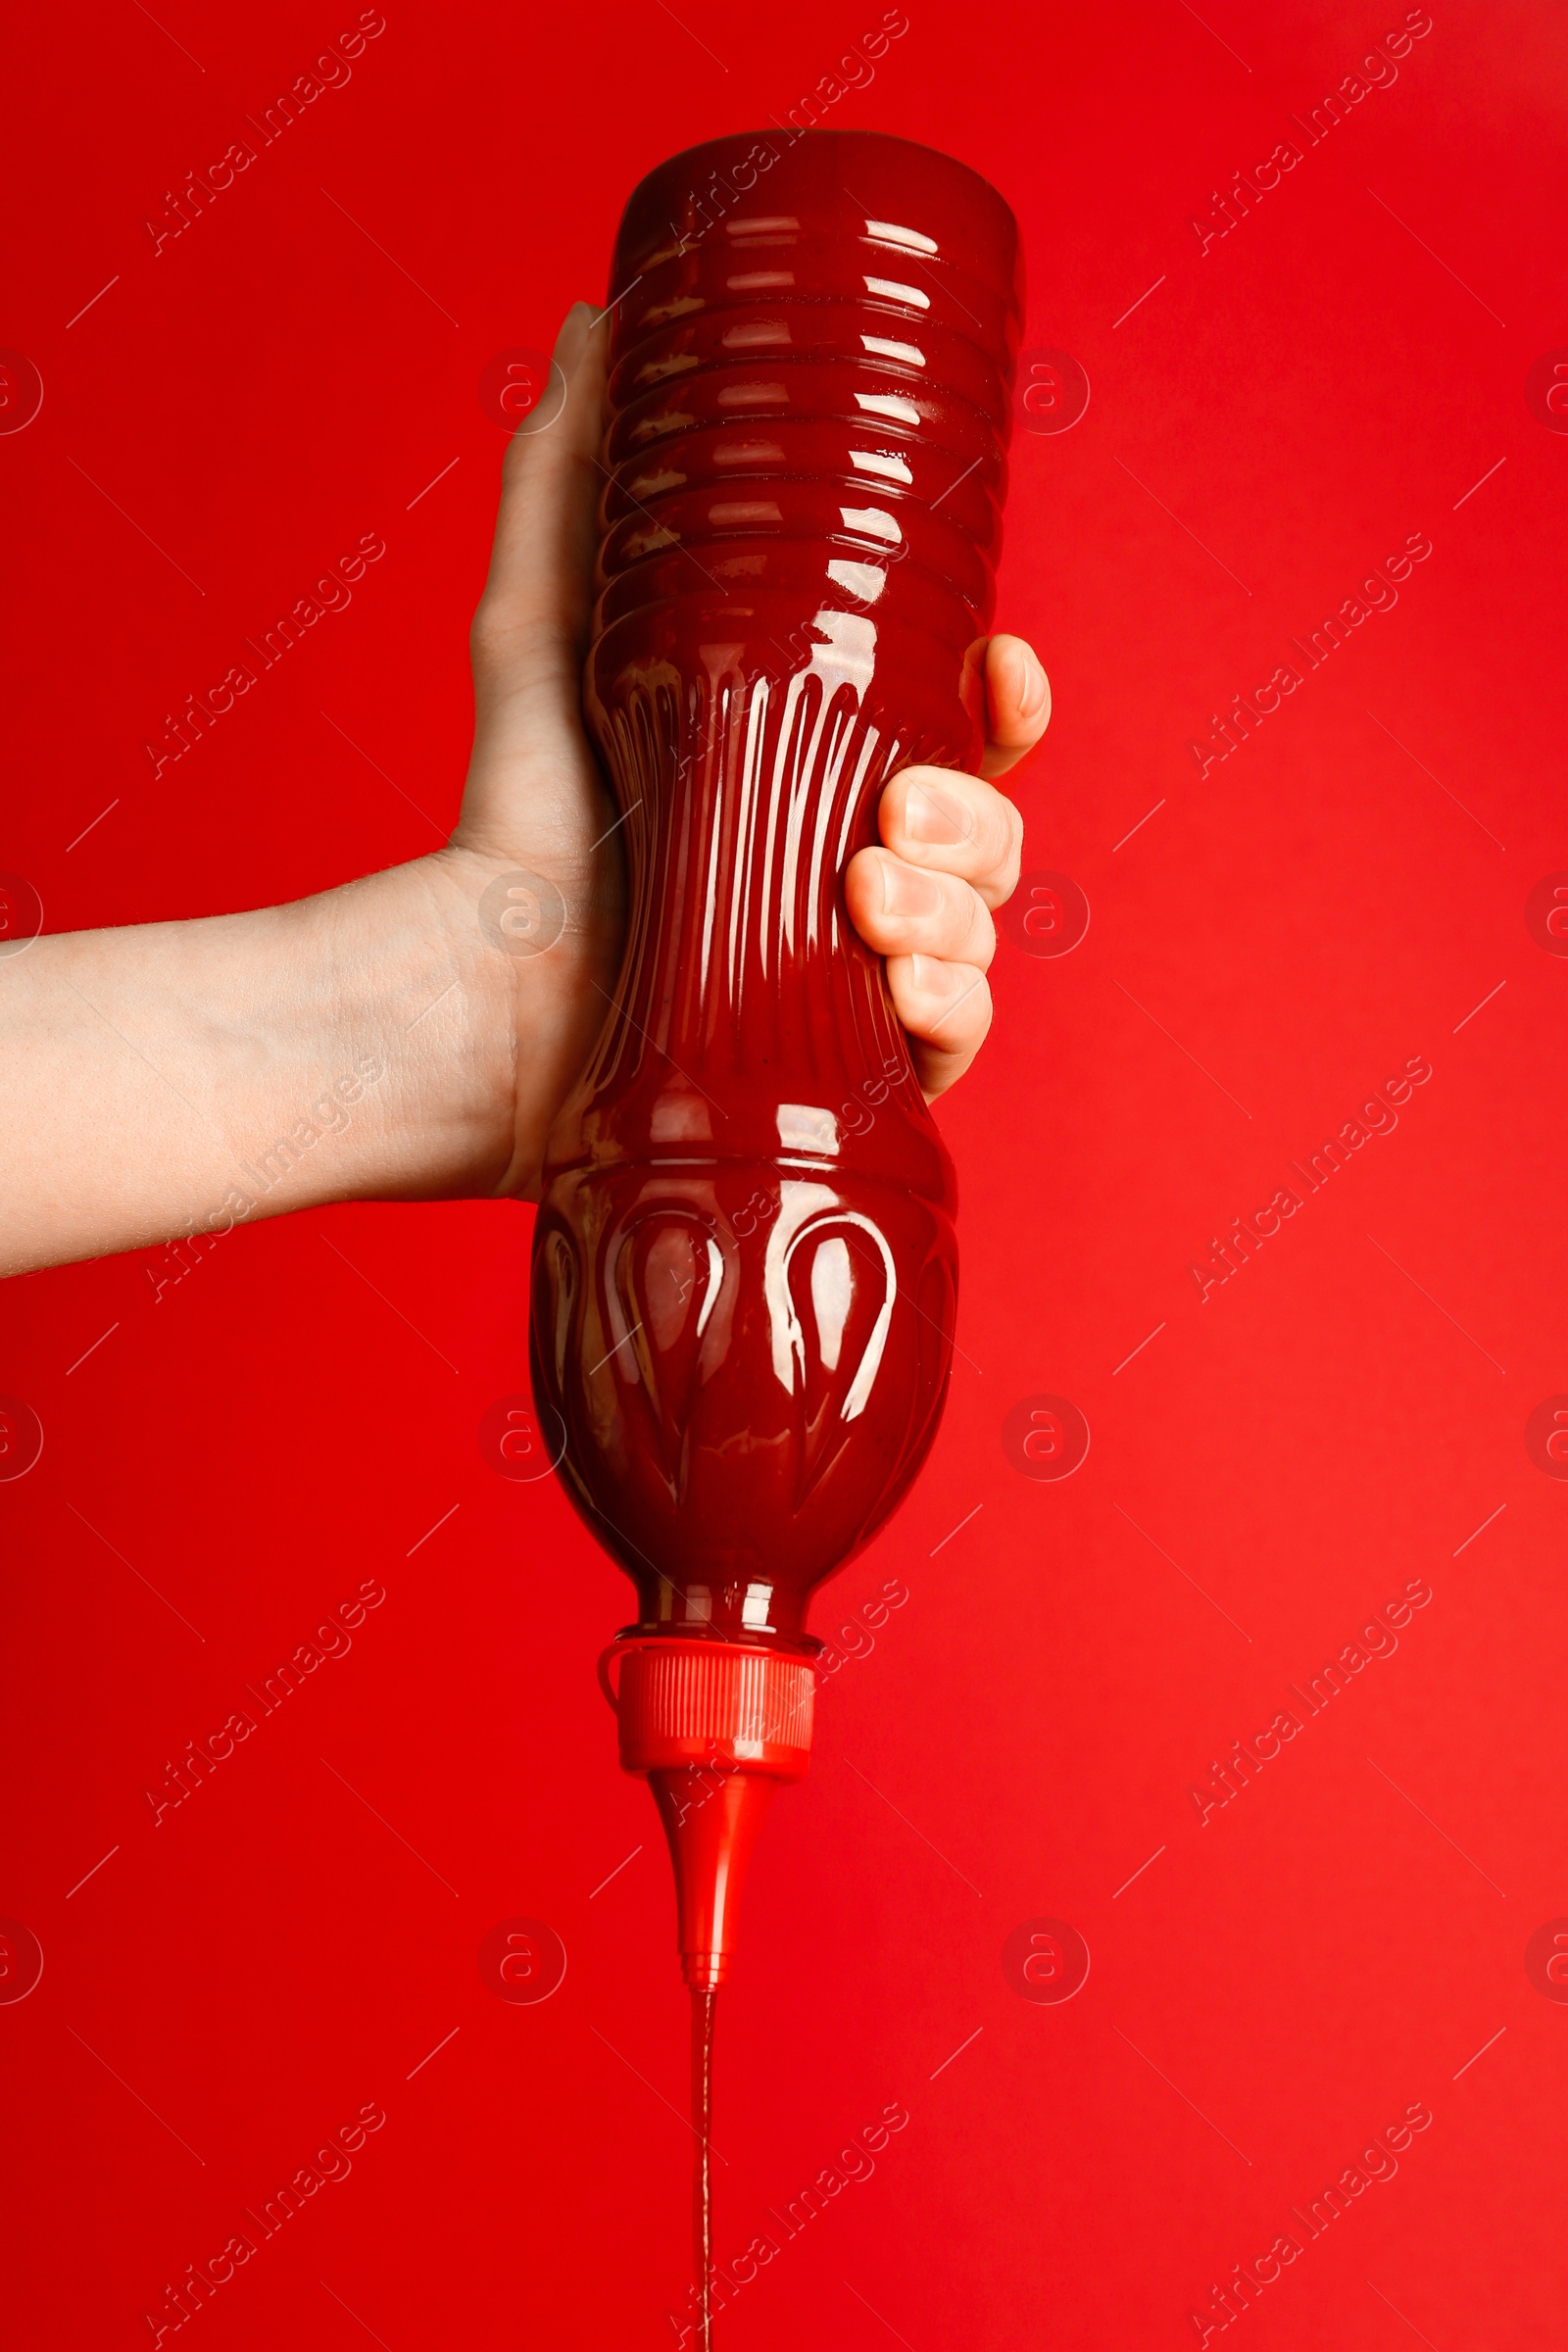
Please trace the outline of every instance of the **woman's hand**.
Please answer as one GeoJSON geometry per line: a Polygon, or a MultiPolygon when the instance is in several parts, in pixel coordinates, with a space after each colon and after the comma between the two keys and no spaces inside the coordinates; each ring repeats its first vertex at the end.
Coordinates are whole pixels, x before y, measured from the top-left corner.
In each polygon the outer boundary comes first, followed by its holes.
{"type": "MultiPolygon", "coordinates": [[[[493,1189],[534,1195],[551,1123],[593,1044],[614,988],[623,917],[617,816],[583,732],[578,694],[591,596],[608,326],[578,303],[562,325],[549,388],[509,448],[491,571],[472,631],[477,719],[473,757],[451,858],[485,886],[506,870],[542,873],[558,886],[569,909],[565,933],[548,955],[515,958],[507,1025],[514,1044],[512,1158],[493,1189]]],[[[883,792],[878,822],[884,848],[859,853],[846,877],[850,914],[868,945],[887,957],[891,991],[927,1096],[937,1096],[968,1067],[990,1025],[991,1004],[985,973],[996,948],[992,914],[1017,883],[1022,825],[1014,807],[987,781],[919,766],[896,776],[883,792]]],[[[1002,775],[1038,741],[1050,718],[1050,685],[1032,651],[1018,638],[992,639],[984,666],[989,726],[983,776],[1002,775]]]]}
{"type": "MultiPolygon", "coordinates": [[[[617,814],[582,729],[579,683],[590,612],[608,327],[578,304],[562,326],[550,389],[508,449],[490,576],[472,628],[477,728],[459,825],[443,851],[291,905],[212,918],[41,938],[0,957],[0,1272],[22,1271],[177,1238],[208,1247],[243,1222],[336,1200],[537,1196],[550,1127],[594,1044],[613,995],[625,922],[617,814]]],[[[1016,883],[1021,826],[1012,807],[985,780],[917,767],[892,779],[880,801],[881,849],[860,852],[848,873],[848,905],[863,939],[889,959],[889,980],[928,1096],[966,1068],[988,1027],[992,912],[1016,883]]],[[[983,774],[1000,775],[1039,738],[1050,710],[1045,673],[1020,640],[995,638],[985,660],[990,740],[983,774]]]]}

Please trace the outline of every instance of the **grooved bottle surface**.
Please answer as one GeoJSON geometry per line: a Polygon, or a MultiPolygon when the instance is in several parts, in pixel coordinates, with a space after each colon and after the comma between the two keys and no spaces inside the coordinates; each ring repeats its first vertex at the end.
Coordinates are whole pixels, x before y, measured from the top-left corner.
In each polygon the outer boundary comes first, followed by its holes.
{"type": "Polygon", "coordinates": [[[631,196],[615,249],[607,486],[584,710],[620,808],[630,889],[627,950],[613,1010],[551,1140],[535,1241],[532,1347],[536,1394],[566,1425],[563,1477],[589,1526],[635,1580],[644,1628],[797,1644],[809,1590],[868,1539],[905,1492],[933,1437],[949,1373],[956,1288],[954,1171],[918,1091],[880,963],[848,925],[842,876],[856,851],[874,842],[881,785],[910,761],[971,766],[983,742],[982,658],[992,613],[1019,292],[1012,215],[982,178],[935,152],[873,133],[808,132],[716,140],[661,166],[631,196]]]}

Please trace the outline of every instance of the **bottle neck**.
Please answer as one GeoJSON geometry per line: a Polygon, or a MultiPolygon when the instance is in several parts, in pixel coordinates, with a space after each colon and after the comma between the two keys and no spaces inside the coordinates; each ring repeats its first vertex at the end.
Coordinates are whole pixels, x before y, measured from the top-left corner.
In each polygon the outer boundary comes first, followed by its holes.
{"type": "Polygon", "coordinates": [[[645,1568],[633,1578],[639,1600],[638,1634],[742,1643],[813,1656],[819,1646],[808,1633],[806,1620],[808,1597],[795,1580],[775,1582],[755,1573],[732,1579],[698,1576],[689,1581],[645,1568]]]}

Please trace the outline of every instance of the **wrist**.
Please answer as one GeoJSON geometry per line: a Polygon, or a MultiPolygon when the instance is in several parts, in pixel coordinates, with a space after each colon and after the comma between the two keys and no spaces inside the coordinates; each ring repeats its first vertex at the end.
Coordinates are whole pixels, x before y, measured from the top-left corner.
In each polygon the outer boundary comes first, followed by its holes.
{"type": "Polygon", "coordinates": [[[559,1106],[587,1059],[612,993],[622,923],[618,858],[602,852],[587,871],[563,875],[561,888],[511,855],[459,842],[407,865],[366,878],[335,894],[336,1030],[342,1046],[375,1056],[386,1068],[342,1198],[537,1198],[546,1145],[559,1106]]]}
{"type": "Polygon", "coordinates": [[[487,1198],[502,1190],[514,1155],[516,1081],[515,1018],[509,972],[481,930],[478,907],[494,869],[469,853],[448,849],[353,883],[296,909],[308,924],[314,908],[322,908],[328,921],[334,1052],[347,1069],[358,1059],[371,1059],[382,1073],[368,1094],[361,1134],[339,1199],[487,1198]]]}

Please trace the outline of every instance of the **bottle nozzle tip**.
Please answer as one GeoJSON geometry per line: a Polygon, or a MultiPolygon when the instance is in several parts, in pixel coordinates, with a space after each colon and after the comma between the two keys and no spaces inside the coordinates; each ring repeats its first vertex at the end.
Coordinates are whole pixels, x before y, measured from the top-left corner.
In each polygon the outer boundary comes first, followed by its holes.
{"type": "Polygon", "coordinates": [[[705,1992],[715,1992],[727,1980],[730,1968],[730,1954],[720,1951],[682,1952],[681,1959],[683,1981],[692,1989],[705,1992]]]}

